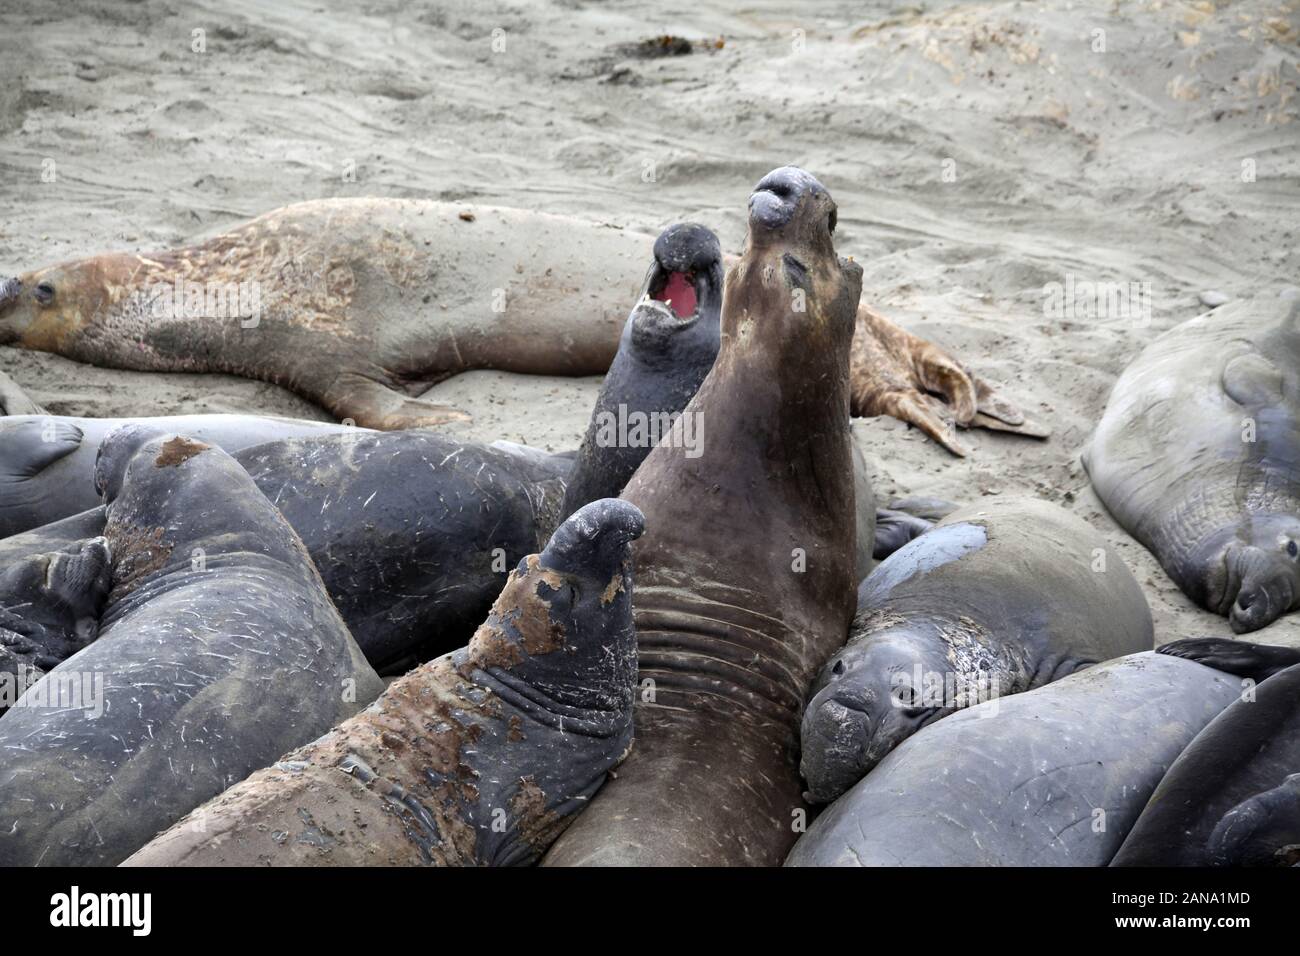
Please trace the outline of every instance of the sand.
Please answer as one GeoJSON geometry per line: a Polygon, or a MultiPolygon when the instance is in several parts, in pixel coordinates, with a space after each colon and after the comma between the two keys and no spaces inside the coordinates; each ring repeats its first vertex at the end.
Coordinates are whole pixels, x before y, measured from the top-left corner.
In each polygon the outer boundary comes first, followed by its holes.
{"type": "MultiPolygon", "coordinates": [[[[0,14],[0,275],[98,252],[167,248],[297,200],[354,195],[469,199],[574,215],[651,232],[684,218],[712,226],[729,252],[741,249],[747,192],[769,168],[793,162],[815,172],[839,202],[838,248],[863,264],[865,296],[894,320],[949,349],[1055,430],[1049,442],[967,431],[968,458],[958,459],[894,419],[858,420],[854,434],[870,458],[877,496],[930,495],[966,502],[988,495],[1032,494],[1065,505],[1105,533],[1138,576],[1153,608],[1158,641],[1230,633],[1224,619],[1194,608],[1147,553],[1105,514],[1077,460],[1119,371],[1155,335],[1204,310],[1202,295],[1277,296],[1300,281],[1297,3],[791,3],[487,2],[168,0],[79,4],[7,0],[0,14]],[[1048,315],[1043,289],[1066,280],[1135,283],[1149,291],[1150,316],[1048,315]],[[641,43],[667,33],[692,40],[692,53],[648,58],[641,43]],[[194,30],[203,30],[204,52],[193,52],[194,30]]],[[[0,348],[0,366],[52,413],[111,416],[240,411],[325,419],[325,412],[275,386],[223,376],[145,375],[90,368],[52,356],[0,348]]],[[[444,382],[430,396],[474,415],[456,433],[478,439],[508,438],[559,451],[579,442],[600,379],[549,379],[479,371],[444,382]]],[[[1300,615],[1290,615],[1253,638],[1300,646],[1300,615]]]]}

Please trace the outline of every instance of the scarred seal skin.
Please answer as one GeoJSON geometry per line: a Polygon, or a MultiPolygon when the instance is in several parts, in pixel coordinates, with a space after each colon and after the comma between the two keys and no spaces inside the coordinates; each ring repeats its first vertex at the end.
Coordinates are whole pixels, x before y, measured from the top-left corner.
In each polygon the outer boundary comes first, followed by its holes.
{"type": "Polygon", "coordinates": [[[227,372],[280,385],[363,427],[390,429],[435,425],[465,417],[463,413],[415,397],[440,380],[473,367],[542,374],[601,374],[609,368],[636,279],[619,286],[618,275],[635,275],[647,247],[646,237],[583,221],[527,211],[421,200],[337,198],[290,205],[187,248],[147,254],[111,253],[25,273],[0,286],[0,343],[52,352],[89,364],[140,371],[227,372]]]}
{"type": "Polygon", "coordinates": [[[1193,319],[1161,335],[1120,375],[1083,462],[1099,497],[1118,522],[1156,556],[1168,574],[1191,599],[1208,610],[1227,616],[1234,633],[1253,632],[1300,606],[1300,302],[1262,298],[1229,305],[1193,319]]]}
{"type": "Polygon", "coordinates": [[[790,866],[1104,866],[1112,859],[1166,770],[1202,728],[1239,695],[1238,680],[1193,662],[1147,651],[1097,665],[1038,689],[965,709],[925,727],[907,739],[813,822],[785,861],[790,866]]]}
{"type": "Polygon", "coordinates": [[[0,418],[0,539],[81,513],[100,504],[92,481],[95,458],[102,440],[113,429],[128,422],[187,437],[234,452],[250,446],[282,438],[354,431],[345,425],[265,416],[214,414],[132,419],[100,419],[44,415],[25,415],[0,418]]]}
{"type": "MultiPolygon", "coordinates": [[[[237,451],[234,456],[285,517],[306,546],[348,628],[371,664],[385,674],[397,673],[463,644],[482,620],[514,564],[543,545],[556,525],[571,460],[504,441],[488,445],[462,442],[425,431],[389,433],[329,426],[304,429],[301,437],[266,442],[237,451]]],[[[0,562],[30,559],[103,533],[105,516],[101,507],[0,541],[0,562]]],[[[236,443],[259,432],[258,420],[208,423],[209,416],[195,416],[204,432],[236,443]]],[[[136,420],[137,427],[152,428],[173,424],[174,418],[136,420]]],[[[46,433],[65,421],[53,418],[40,422],[46,433]]],[[[275,433],[282,426],[272,418],[268,429],[275,433]]]]}
{"type": "Polygon", "coordinates": [[[32,554],[11,562],[0,559],[0,715],[6,711],[24,689],[95,638],[98,632],[98,621],[111,586],[111,560],[106,539],[99,537],[72,543],[61,550],[32,554]]]}
{"type": "Polygon", "coordinates": [[[1300,862],[1300,650],[1219,639],[1190,639],[1163,646],[1159,652],[1197,661],[1241,677],[1241,695],[1199,733],[1167,771],[1111,865],[1121,866],[1293,866],[1300,862]]]}
{"type": "Polygon", "coordinates": [[[541,554],[530,556],[514,571],[488,617],[466,647],[424,665],[394,682],[370,708],[233,788],[151,842],[126,862],[130,865],[504,865],[533,863],[589,800],[631,746],[636,663],[630,544],[643,530],[643,515],[629,503],[607,498],[584,507],[559,528],[541,554]]]}
{"type": "Polygon", "coordinates": [[[778,865],[793,840],[792,821],[803,804],[797,769],[797,720],[808,682],[842,640],[853,612],[855,525],[848,410],[848,356],[861,280],[861,268],[836,256],[832,240],[836,206],[824,186],[800,168],[783,167],[763,178],[750,198],[750,226],[745,254],[727,275],[722,314],[722,346],[713,368],[683,414],[702,416],[706,441],[698,458],[661,442],[638,470],[622,495],[646,513],[647,533],[637,547],[638,586],[635,613],[640,661],[635,750],[617,774],[547,856],[546,864],[778,865]]]}
{"type": "Polygon", "coordinates": [[[1089,525],[1055,505],[1040,500],[1008,498],[961,508],[882,563],[859,587],[858,608],[847,645],[833,656],[814,683],[802,723],[801,768],[812,802],[827,803],[846,791],[909,735],[964,706],[1033,689],[1105,660],[1153,648],[1153,620],[1139,585],[1121,559],[1089,525]]]}
{"type": "Polygon", "coordinates": [[[117,863],[194,807],[291,748],[316,737],[372,700],[383,687],[349,636],[298,538],[238,464],[219,449],[179,436],[156,436],[148,430],[126,426],[105,438],[95,473],[109,512],[105,534],[112,557],[112,584],[97,640],[59,665],[26,693],[0,720],[0,864],[109,865],[117,863]]]}

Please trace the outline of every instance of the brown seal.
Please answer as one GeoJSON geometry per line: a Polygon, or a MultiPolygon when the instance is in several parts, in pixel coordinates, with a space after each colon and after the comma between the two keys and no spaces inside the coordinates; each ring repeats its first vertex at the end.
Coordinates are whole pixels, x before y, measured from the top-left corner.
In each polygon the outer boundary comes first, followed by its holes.
{"type": "Polygon", "coordinates": [[[151,254],[109,253],[0,281],[0,343],[51,352],[88,364],[142,371],[227,372],[278,384],[361,426],[388,429],[433,425],[465,417],[463,413],[416,398],[435,382],[467,369],[487,367],[530,374],[603,374],[616,351],[627,306],[638,286],[649,240],[590,222],[488,206],[471,207],[419,200],[345,198],[305,202],[273,211],[228,232],[183,249],[151,254]]]}
{"type": "Polygon", "coordinates": [[[747,250],[726,278],[718,359],[673,430],[694,415],[703,427],[702,454],[691,458],[672,433],[651,452],[622,494],[645,513],[647,531],[636,550],[637,590],[635,610],[640,668],[634,749],[627,761],[545,859],[549,865],[779,865],[792,842],[803,805],[798,767],[798,720],[804,693],[820,665],[844,640],[855,605],[855,507],[849,431],[849,352],[861,282],[861,267],[836,257],[831,235],[837,210],[825,187],[803,170],[786,166],[767,175],[751,195],[747,250]]]}

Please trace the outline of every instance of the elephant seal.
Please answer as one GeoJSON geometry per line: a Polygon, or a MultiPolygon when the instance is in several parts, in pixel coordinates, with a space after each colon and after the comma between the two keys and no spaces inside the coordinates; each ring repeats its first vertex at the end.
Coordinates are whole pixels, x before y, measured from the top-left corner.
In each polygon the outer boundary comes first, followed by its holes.
{"type": "Polygon", "coordinates": [[[1205,727],[1171,765],[1111,864],[1117,866],[1293,866],[1300,863],[1300,650],[1215,639],[1191,639],[1165,645],[1159,652],[1193,660],[1260,682],[1250,686],[1205,727]]]}
{"type": "MultiPolygon", "coordinates": [[[[607,371],[619,345],[628,298],[642,280],[641,262],[654,237],[588,222],[513,209],[418,200],[338,198],[290,205],[191,247],[148,255],[112,253],[0,280],[0,344],[48,351],[91,364],[145,371],[222,371],[279,384],[362,426],[389,429],[435,425],[464,417],[464,413],[417,398],[427,387],[463,370],[486,367],[538,374],[599,374],[607,371]]],[[[941,349],[907,332],[863,305],[852,355],[853,415],[890,414],[916,426],[958,455],[965,453],[951,433],[954,423],[1046,437],[1047,430],[1027,420],[1015,406],[941,349]]]]}
{"type": "Polygon", "coordinates": [[[533,863],[583,807],[632,745],[632,710],[636,670],[630,543],[644,528],[641,513],[627,502],[608,499],[585,506],[556,531],[544,551],[521,562],[468,646],[426,664],[393,683],[372,706],[322,737],[245,780],[149,843],[127,861],[128,865],[513,865],[533,863]]]}
{"type": "Polygon", "coordinates": [[[111,560],[106,539],[99,537],[74,543],[61,550],[27,556],[12,562],[0,563],[0,715],[9,709],[27,688],[68,657],[95,639],[100,616],[108,595],[111,579],[111,560]]]}
{"type": "MultiPolygon", "coordinates": [[[[511,443],[470,444],[425,431],[380,432],[331,426],[322,433],[309,429],[302,437],[256,444],[233,455],[300,536],[352,635],[373,667],[385,674],[396,673],[465,642],[486,613],[514,563],[543,545],[556,525],[572,460],[511,443]]],[[[104,533],[105,513],[101,507],[0,541],[0,568],[5,560],[26,560],[104,533]]],[[[140,419],[140,427],[153,428],[172,419],[140,419]]]]}
{"type": "Polygon", "coordinates": [[[1104,866],[1111,860],[1165,771],[1198,732],[1239,694],[1237,680],[1193,662],[1147,651],[1097,665],[1035,690],[970,707],[929,725],[903,742],[811,824],[787,858],[787,866],[1104,866]]]}
{"type": "Polygon", "coordinates": [[[115,865],[190,810],[285,752],[320,735],[373,700],[383,688],[347,632],[297,536],[234,460],[218,449],[180,436],[158,437],[139,427],[125,426],[105,437],[96,468],[96,483],[103,490],[109,515],[105,534],[113,561],[112,584],[97,640],[49,672],[0,718],[0,865],[115,865]]]}
{"type": "Polygon", "coordinates": [[[1227,305],[1177,326],[1152,342],[1119,377],[1083,462],[1098,495],[1115,519],[1151,552],[1188,597],[1206,609],[1227,616],[1234,633],[1255,631],[1300,606],[1300,302],[1259,299],[1227,305]]]}
{"type": "Polygon", "coordinates": [[[147,254],[111,253],[28,272],[0,286],[0,343],[51,352],[89,364],[140,371],[225,372],[278,384],[365,428],[394,429],[435,425],[467,416],[416,397],[437,382],[466,369],[487,368],[538,374],[599,374],[608,369],[648,241],[642,236],[579,220],[505,208],[402,199],[337,198],[294,204],[186,248],[147,254]]]}
{"type": "Polygon", "coordinates": [[[829,660],[812,687],[802,723],[802,769],[811,802],[826,803],[842,794],[912,733],[960,709],[985,700],[1031,690],[1096,663],[1154,647],[1153,623],[1148,605],[1134,576],[1100,535],[1080,519],[1047,501],[1011,498],[967,506],[945,517],[934,529],[902,548],[879,566],[859,587],[858,607],[847,645],[829,660]]]}
{"type": "MultiPolygon", "coordinates": [[[[719,326],[724,280],[721,251],[716,235],[701,225],[682,223],[667,228],[654,243],[654,256],[640,298],[624,326],[616,355],[604,380],[566,490],[563,513],[567,516],[591,500],[618,496],[630,478],[693,397],[713,365],[719,349],[719,326]]],[[[693,447],[701,438],[692,432],[683,436],[693,447]]]]}
{"type": "Polygon", "coordinates": [[[192,439],[217,446],[230,453],[275,439],[347,431],[349,426],[266,416],[216,414],[132,419],[100,419],[54,416],[19,416],[0,419],[0,539],[82,512],[100,504],[92,482],[95,457],[103,438],[116,427],[129,421],[153,429],[184,435],[192,439]]]}
{"type": "Polygon", "coordinates": [[[382,674],[398,673],[466,642],[486,614],[514,564],[543,547],[556,525],[571,461],[508,443],[493,446],[462,442],[428,431],[358,432],[287,439],[245,449],[234,456],[302,539],[330,594],[366,658],[382,674]]]}
{"type": "Polygon", "coordinates": [[[545,864],[778,865],[793,840],[792,818],[802,806],[797,765],[798,716],[807,685],[826,657],[842,642],[853,612],[855,526],[848,409],[848,356],[861,280],[861,267],[836,257],[832,236],[837,209],[825,187],[804,170],[785,166],[763,177],[751,196],[745,255],[729,270],[723,294],[721,350],[712,369],[683,414],[706,421],[705,453],[692,459],[677,442],[660,442],[635,474],[622,496],[645,512],[647,532],[637,546],[636,626],[642,686],[636,712],[636,746],[617,774],[545,857],[545,864]]]}

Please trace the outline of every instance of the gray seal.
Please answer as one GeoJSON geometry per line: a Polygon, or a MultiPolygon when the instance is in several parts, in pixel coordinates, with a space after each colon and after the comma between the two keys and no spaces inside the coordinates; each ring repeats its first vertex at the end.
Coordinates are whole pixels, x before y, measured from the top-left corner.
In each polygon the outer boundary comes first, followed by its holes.
{"type": "Polygon", "coordinates": [[[1152,617],[1139,585],[1120,558],[1091,526],[1055,505],[1034,499],[998,499],[959,509],[884,561],[860,586],[857,611],[847,645],[830,659],[813,685],[803,718],[801,767],[812,802],[826,803],[843,793],[911,734],[960,708],[991,698],[1025,692],[1104,660],[1152,648],[1154,642],[1152,617]]]}
{"type": "Polygon", "coordinates": [[[1259,630],[1300,604],[1300,301],[1259,299],[1227,305],[1175,327],[1151,343],[1119,377],[1083,462],[1099,497],[1116,520],[1151,552],[1188,597],[1206,609],[1227,616],[1234,633],[1259,630]]]}
{"type": "Polygon", "coordinates": [[[1160,652],[1200,662],[1244,678],[1241,695],[1210,722],[1177,758],[1156,789],[1111,865],[1121,866],[1292,866],[1300,864],[1300,650],[1211,638],[1178,641],[1160,648],[1160,652]]]}
{"type": "Polygon", "coordinates": [[[1101,664],[1035,690],[961,710],[913,734],[812,823],[785,861],[787,866],[1103,866],[1111,860],[1166,770],[1196,735],[1239,694],[1238,680],[1196,663],[1149,651],[1101,664]]]}
{"type": "Polygon", "coordinates": [[[113,561],[112,584],[97,640],[61,663],[24,694],[0,720],[0,865],[114,865],[196,806],[285,752],[319,736],[377,696],[383,686],[350,637],[297,536],[234,460],[217,448],[179,436],[160,437],[128,425],[105,438],[95,475],[107,503],[106,537],[113,561]]]}

